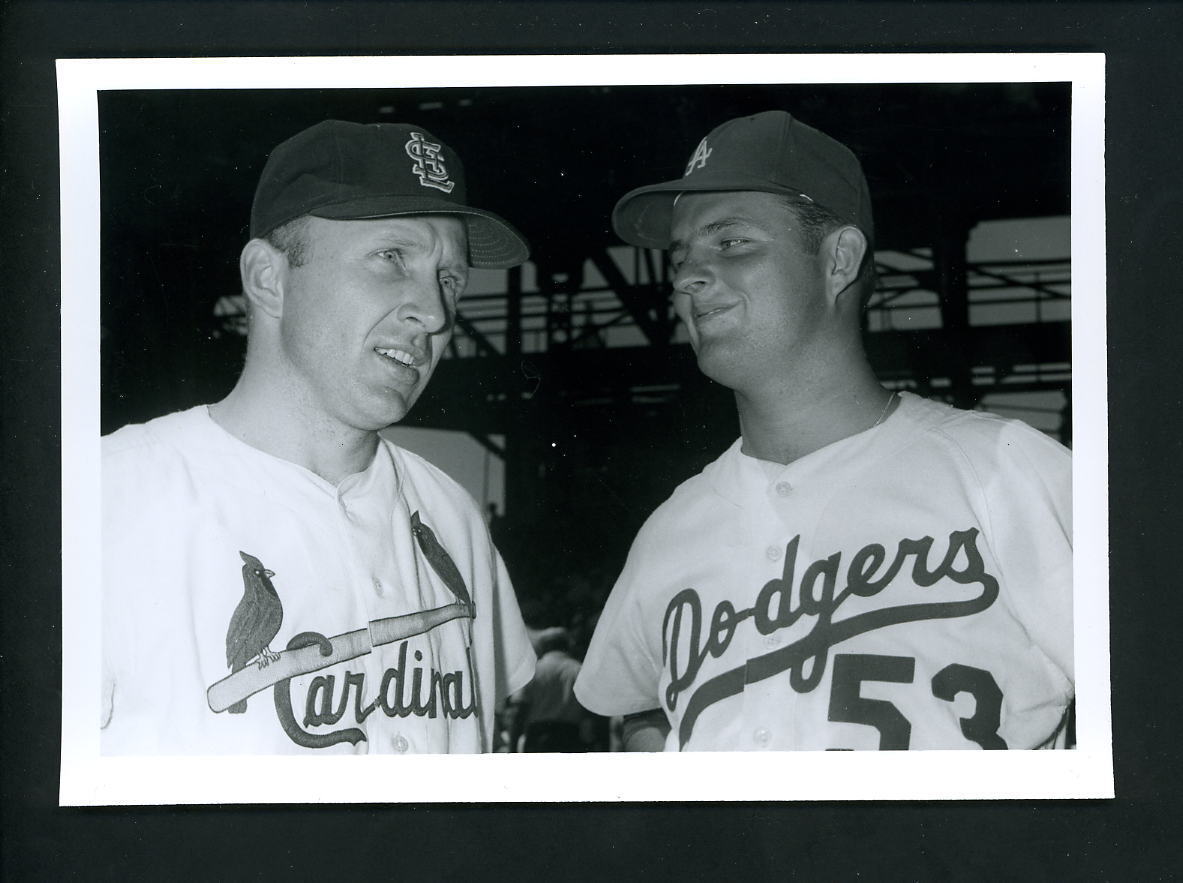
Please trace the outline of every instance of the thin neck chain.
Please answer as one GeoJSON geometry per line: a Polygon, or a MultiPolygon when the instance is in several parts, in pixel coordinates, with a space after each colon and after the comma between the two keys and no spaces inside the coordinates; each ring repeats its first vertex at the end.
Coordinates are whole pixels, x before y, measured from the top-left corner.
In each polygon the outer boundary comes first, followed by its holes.
{"type": "Polygon", "coordinates": [[[889,395],[881,413],[875,422],[873,423],[871,429],[881,424],[886,417],[889,409],[896,398],[896,393],[892,391],[889,395]]]}

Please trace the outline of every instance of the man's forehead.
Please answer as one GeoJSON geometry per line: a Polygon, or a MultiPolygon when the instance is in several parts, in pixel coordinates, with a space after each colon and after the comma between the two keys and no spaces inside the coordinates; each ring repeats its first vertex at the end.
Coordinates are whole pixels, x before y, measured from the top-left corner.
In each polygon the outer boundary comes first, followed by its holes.
{"type": "Polygon", "coordinates": [[[446,246],[453,245],[461,249],[467,248],[467,229],[462,217],[445,214],[422,214],[360,219],[325,219],[312,216],[310,232],[315,239],[318,232],[330,237],[359,238],[369,241],[391,238],[407,243],[430,245],[441,241],[446,246]]]}
{"type": "Polygon", "coordinates": [[[449,214],[407,214],[374,218],[334,219],[310,216],[314,224],[326,230],[358,232],[371,232],[377,234],[387,231],[400,231],[429,237],[449,233],[462,235],[466,234],[466,227],[461,217],[449,214]]]}
{"type": "Polygon", "coordinates": [[[776,195],[758,191],[680,192],[674,202],[671,218],[672,248],[688,236],[736,224],[757,224],[770,219],[770,212],[777,211],[780,201],[776,195]]]}

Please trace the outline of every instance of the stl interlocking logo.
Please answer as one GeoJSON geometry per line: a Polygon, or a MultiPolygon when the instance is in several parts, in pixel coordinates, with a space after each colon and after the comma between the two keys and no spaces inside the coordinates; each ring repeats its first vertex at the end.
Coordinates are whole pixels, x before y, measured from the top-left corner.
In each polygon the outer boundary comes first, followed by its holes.
{"type": "Polygon", "coordinates": [[[419,177],[422,186],[431,187],[446,193],[451,193],[456,183],[451,181],[443,159],[440,153],[441,145],[426,140],[420,132],[411,132],[411,138],[405,143],[405,151],[414,161],[411,171],[419,177]]]}

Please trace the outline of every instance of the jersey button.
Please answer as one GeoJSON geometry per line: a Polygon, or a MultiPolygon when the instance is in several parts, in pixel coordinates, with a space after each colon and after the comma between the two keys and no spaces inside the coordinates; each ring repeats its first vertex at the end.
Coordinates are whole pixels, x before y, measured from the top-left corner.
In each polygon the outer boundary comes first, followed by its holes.
{"type": "Polygon", "coordinates": [[[766,550],[766,555],[769,560],[775,561],[780,559],[783,553],[781,547],[774,545],[769,545],[766,550]]]}
{"type": "Polygon", "coordinates": [[[792,490],[792,486],[786,481],[780,481],[775,485],[775,489],[778,496],[783,497],[788,497],[792,490]]]}
{"type": "Polygon", "coordinates": [[[393,746],[395,751],[399,753],[405,753],[409,747],[409,742],[404,736],[399,735],[395,738],[393,746]]]}
{"type": "Polygon", "coordinates": [[[753,734],[753,741],[758,745],[762,747],[767,746],[771,739],[771,734],[766,728],[757,728],[753,734]]]}

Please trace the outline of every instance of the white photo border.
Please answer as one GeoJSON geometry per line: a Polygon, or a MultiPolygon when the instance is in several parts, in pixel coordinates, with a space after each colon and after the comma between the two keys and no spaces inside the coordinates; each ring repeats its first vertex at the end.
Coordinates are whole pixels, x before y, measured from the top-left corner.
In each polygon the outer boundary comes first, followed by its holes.
{"type": "Polygon", "coordinates": [[[465,56],[76,59],[58,61],[61,202],[63,649],[60,805],[104,805],[639,801],[743,801],[1104,798],[1113,796],[1108,601],[1108,459],[1104,149],[1105,57],[1098,53],[945,53],[939,54],[849,54],[465,56]],[[602,86],[710,84],[992,83],[1069,81],[1072,89],[1071,214],[1074,490],[1074,624],[1077,695],[1077,749],[1068,751],[960,752],[823,752],[541,755],[306,757],[107,757],[99,751],[100,609],[100,221],[98,96],[106,90],[364,88],[602,86]]]}

